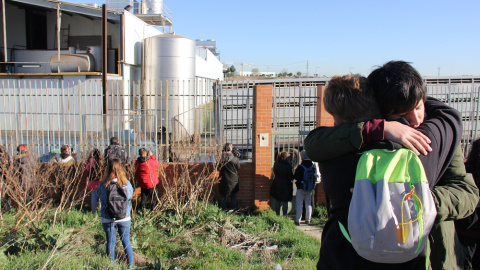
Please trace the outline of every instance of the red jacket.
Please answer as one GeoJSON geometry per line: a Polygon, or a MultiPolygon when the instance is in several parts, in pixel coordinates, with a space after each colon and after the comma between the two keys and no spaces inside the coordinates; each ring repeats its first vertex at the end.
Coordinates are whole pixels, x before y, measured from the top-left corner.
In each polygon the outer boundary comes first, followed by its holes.
{"type": "Polygon", "coordinates": [[[153,155],[146,161],[139,161],[140,158],[135,161],[135,177],[137,181],[137,186],[143,189],[151,189],[159,183],[157,172],[158,166],[159,168],[159,163],[153,155]]]}

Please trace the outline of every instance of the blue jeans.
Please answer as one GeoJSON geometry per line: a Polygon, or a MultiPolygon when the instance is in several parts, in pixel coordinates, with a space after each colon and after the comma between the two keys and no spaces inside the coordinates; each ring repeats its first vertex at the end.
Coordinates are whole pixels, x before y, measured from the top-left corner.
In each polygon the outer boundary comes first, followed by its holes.
{"type": "Polygon", "coordinates": [[[131,223],[130,219],[129,221],[113,223],[102,223],[105,232],[107,241],[106,246],[106,254],[111,258],[112,262],[115,262],[115,252],[116,232],[117,227],[122,242],[129,266],[133,266],[134,263],[133,258],[133,252],[129,236],[131,223]]]}

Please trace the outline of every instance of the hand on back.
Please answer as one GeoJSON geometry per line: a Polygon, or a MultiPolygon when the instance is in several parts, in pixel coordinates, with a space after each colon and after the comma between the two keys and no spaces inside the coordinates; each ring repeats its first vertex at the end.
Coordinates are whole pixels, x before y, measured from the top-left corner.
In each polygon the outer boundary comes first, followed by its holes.
{"type": "Polygon", "coordinates": [[[386,140],[390,140],[401,144],[406,147],[410,149],[418,155],[421,153],[424,155],[426,155],[433,150],[430,146],[431,140],[425,135],[419,131],[413,128],[403,124],[396,121],[385,121],[384,131],[386,140]]]}

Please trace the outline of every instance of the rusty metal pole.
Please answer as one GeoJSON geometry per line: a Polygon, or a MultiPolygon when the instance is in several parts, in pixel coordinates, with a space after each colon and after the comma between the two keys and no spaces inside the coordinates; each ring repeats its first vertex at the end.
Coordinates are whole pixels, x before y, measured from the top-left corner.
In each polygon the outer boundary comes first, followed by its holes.
{"type": "Polygon", "coordinates": [[[7,42],[6,27],[6,21],[5,4],[5,0],[2,0],[2,10],[3,28],[3,36],[4,54],[4,61],[7,62],[8,62],[7,42]]]}
{"type": "Polygon", "coordinates": [[[106,4],[102,4],[102,40],[101,44],[102,48],[102,79],[103,101],[103,112],[104,134],[108,135],[108,131],[109,127],[108,122],[108,116],[107,95],[108,91],[107,84],[107,8],[106,4]]]}
{"type": "Polygon", "coordinates": [[[103,4],[102,7],[102,77],[103,99],[103,112],[106,116],[108,114],[107,99],[107,91],[108,93],[107,84],[107,9],[106,4],[103,4]]]}

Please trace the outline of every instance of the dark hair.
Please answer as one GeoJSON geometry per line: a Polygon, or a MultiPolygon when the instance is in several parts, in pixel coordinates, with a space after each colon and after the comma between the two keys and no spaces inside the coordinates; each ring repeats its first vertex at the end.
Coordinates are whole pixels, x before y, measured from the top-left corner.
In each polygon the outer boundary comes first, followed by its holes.
{"type": "Polygon", "coordinates": [[[224,146],[223,151],[227,152],[232,150],[233,148],[233,147],[232,143],[226,143],[224,146]]]}
{"type": "Polygon", "coordinates": [[[139,151],[139,156],[142,157],[147,157],[148,153],[148,151],[144,148],[140,148],[139,151]]]}
{"type": "Polygon", "coordinates": [[[61,148],[61,153],[64,154],[70,154],[70,152],[69,145],[62,145],[61,148]]]}
{"type": "Polygon", "coordinates": [[[95,148],[94,148],[90,155],[90,157],[94,158],[95,162],[98,164],[100,163],[101,159],[101,153],[99,149],[95,148]]]}
{"type": "Polygon", "coordinates": [[[385,116],[391,112],[395,114],[408,112],[414,109],[420,100],[425,100],[427,96],[426,87],[422,78],[418,71],[412,67],[409,63],[402,61],[391,61],[372,71],[368,77],[371,86],[375,94],[377,102],[380,108],[381,113],[385,116]]]}
{"type": "Polygon", "coordinates": [[[476,139],[476,140],[472,142],[471,148],[469,154],[465,163],[466,170],[467,172],[472,174],[474,179],[477,184],[480,179],[480,139],[476,139]]]}
{"type": "Polygon", "coordinates": [[[119,142],[119,141],[118,137],[111,137],[110,140],[110,144],[118,144],[119,142]]]}
{"type": "Polygon", "coordinates": [[[287,151],[283,151],[279,153],[278,154],[276,160],[276,162],[287,161],[288,161],[291,155],[287,151]]]}

